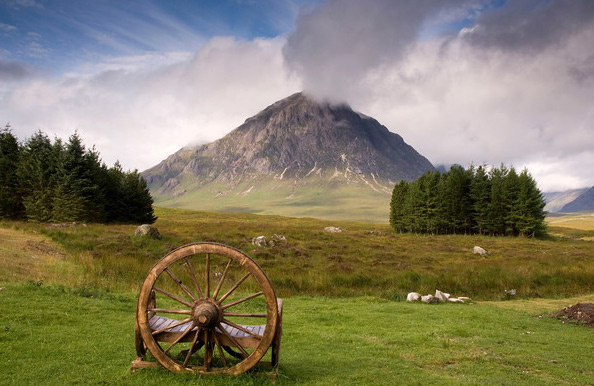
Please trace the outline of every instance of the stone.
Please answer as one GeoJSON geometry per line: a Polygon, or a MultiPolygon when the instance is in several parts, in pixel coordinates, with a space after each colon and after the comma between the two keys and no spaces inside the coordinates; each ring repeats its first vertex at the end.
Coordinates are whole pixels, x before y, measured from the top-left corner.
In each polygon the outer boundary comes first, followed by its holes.
{"type": "Polygon", "coordinates": [[[147,236],[153,239],[156,239],[161,240],[161,235],[156,227],[152,225],[148,224],[142,224],[136,228],[134,235],[137,236],[147,236]]]}
{"type": "Polygon", "coordinates": [[[435,295],[434,297],[438,299],[439,299],[440,302],[447,302],[450,297],[450,294],[442,292],[443,291],[437,290],[436,289],[435,295]]]}
{"type": "Polygon", "coordinates": [[[434,303],[439,303],[440,301],[440,300],[432,295],[428,294],[430,295],[423,296],[421,297],[421,301],[429,304],[434,303]]]}
{"type": "Polygon", "coordinates": [[[477,254],[481,256],[485,256],[489,254],[489,252],[483,248],[479,246],[474,246],[472,250],[472,251],[473,254],[477,254]]]}
{"type": "Polygon", "coordinates": [[[271,246],[280,245],[286,245],[287,243],[287,239],[285,236],[277,234],[273,234],[269,242],[267,243],[271,246]]]}
{"type": "Polygon", "coordinates": [[[448,302],[457,303],[464,303],[464,300],[463,300],[459,298],[448,298],[448,302]]]}
{"type": "Polygon", "coordinates": [[[266,237],[262,235],[263,236],[254,237],[252,240],[252,244],[259,247],[266,247],[267,245],[267,241],[266,237]]]}
{"type": "Polygon", "coordinates": [[[328,233],[341,233],[343,230],[341,228],[337,227],[329,226],[324,228],[324,231],[328,233]]]}
{"type": "Polygon", "coordinates": [[[421,294],[414,292],[412,292],[407,295],[407,301],[410,302],[415,302],[420,300],[421,298],[421,294]]]}

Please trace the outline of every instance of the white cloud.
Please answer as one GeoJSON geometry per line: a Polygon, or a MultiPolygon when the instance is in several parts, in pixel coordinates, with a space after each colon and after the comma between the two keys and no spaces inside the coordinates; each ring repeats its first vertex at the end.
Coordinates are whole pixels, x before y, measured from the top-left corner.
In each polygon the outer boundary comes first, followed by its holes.
{"type": "Polygon", "coordinates": [[[433,4],[422,2],[411,7],[408,1],[369,0],[364,6],[352,0],[334,0],[302,19],[284,51],[287,60],[313,94],[336,100],[347,100],[353,108],[376,118],[436,164],[506,164],[521,168],[529,164],[536,169],[533,173],[543,187],[559,190],[594,184],[594,169],[580,163],[594,159],[594,45],[594,6],[589,1],[576,1],[565,13],[556,11],[567,2],[531,1],[531,7],[504,6],[475,15],[477,1],[467,4],[467,14],[477,19],[474,28],[465,28],[459,36],[432,36],[426,33],[427,28],[439,29],[439,19],[451,24],[452,15],[464,15],[457,4],[440,3],[444,8],[436,9],[433,4]],[[500,28],[502,22],[507,28],[500,28]]]}
{"type": "Polygon", "coordinates": [[[268,105],[300,89],[298,81],[286,73],[281,52],[283,39],[257,39],[253,41],[237,41],[232,38],[214,38],[191,58],[172,64],[150,68],[104,71],[92,77],[87,76],[53,79],[40,78],[24,81],[0,95],[0,115],[10,121],[16,135],[21,139],[27,138],[37,130],[42,130],[51,136],[56,135],[65,139],[77,129],[87,146],[95,144],[103,160],[111,166],[118,158],[125,168],[145,170],[191,142],[211,141],[219,138],[268,105]]]}

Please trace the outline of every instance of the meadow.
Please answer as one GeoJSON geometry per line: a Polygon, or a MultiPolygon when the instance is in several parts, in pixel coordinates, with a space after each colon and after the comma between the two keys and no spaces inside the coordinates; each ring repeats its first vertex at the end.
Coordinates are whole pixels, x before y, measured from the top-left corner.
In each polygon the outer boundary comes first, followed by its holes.
{"type": "Polygon", "coordinates": [[[388,225],[242,214],[220,214],[172,209],[156,209],[162,240],[133,237],[134,225],[0,223],[0,385],[57,384],[171,385],[186,384],[221,385],[249,384],[314,385],[384,384],[403,385],[594,385],[593,357],[594,329],[562,322],[546,315],[577,301],[594,301],[594,252],[590,222],[549,220],[549,239],[493,238],[478,236],[427,236],[393,233],[388,225]],[[284,302],[283,341],[280,368],[275,378],[257,370],[237,377],[202,377],[172,374],[160,369],[128,371],[134,352],[133,327],[136,295],[148,269],[167,251],[193,241],[214,241],[232,245],[248,253],[264,268],[284,302]],[[407,292],[433,293],[435,289],[473,298],[472,304],[429,305],[403,302],[407,292]],[[258,248],[250,243],[254,236],[280,234],[287,238],[287,244],[258,248]],[[481,258],[470,251],[478,244],[491,253],[481,258]],[[325,233],[326,226],[341,227],[342,233],[325,233]],[[510,298],[503,290],[516,288],[516,297],[510,298]]]}

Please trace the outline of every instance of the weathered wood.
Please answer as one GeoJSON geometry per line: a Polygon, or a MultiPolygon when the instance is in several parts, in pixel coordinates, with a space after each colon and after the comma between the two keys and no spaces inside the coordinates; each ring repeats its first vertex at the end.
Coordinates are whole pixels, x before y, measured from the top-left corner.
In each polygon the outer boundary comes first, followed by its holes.
{"type": "Polygon", "coordinates": [[[195,243],[179,248],[168,254],[151,268],[140,290],[136,319],[137,351],[141,357],[147,348],[160,365],[174,372],[189,371],[207,374],[219,373],[238,374],[249,369],[259,362],[263,355],[272,347],[273,368],[278,365],[278,352],[280,345],[280,332],[281,306],[265,273],[254,261],[242,252],[229,246],[213,243],[195,243]],[[260,291],[238,299],[234,292],[249,278],[253,278],[249,285],[258,284],[260,291]],[[154,286],[161,275],[169,276],[179,286],[172,292],[154,286]],[[218,299],[231,269],[242,276],[218,299]],[[228,318],[261,318],[264,324],[255,326],[239,324],[228,318]],[[225,265],[225,267],[211,295],[211,269],[225,265]],[[180,308],[158,305],[162,300],[155,299],[155,292],[179,303],[180,308]],[[240,304],[247,304],[248,312],[228,312],[224,310],[240,304]],[[193,282],[196,294],[182,283],[182,277],[193,282]],[[182,320],[170,319],[163,314],[190,315],[182,320]],[[266,311],[262,313],[264,304],[249,301],[264,295],[266,311]],[[179,296],[180,292],[193,300],[187,301],[179,296]],[[193,354],[200,351],[204,353],[191,360],[193,354]],[[169,343],[166,349],[161,348],[160,342],[169,343]],[[234,354],[227,358],[223,351],[234,354]],[[222,305],[223,300],[231,300],[228,304],[222,305]],[[217,354],[220,360],[212,360],[217,354]],[[240,351],[235,354],[232,348],[240,351]],[[186,275],[178,276],[179,272],[186,275]]]}

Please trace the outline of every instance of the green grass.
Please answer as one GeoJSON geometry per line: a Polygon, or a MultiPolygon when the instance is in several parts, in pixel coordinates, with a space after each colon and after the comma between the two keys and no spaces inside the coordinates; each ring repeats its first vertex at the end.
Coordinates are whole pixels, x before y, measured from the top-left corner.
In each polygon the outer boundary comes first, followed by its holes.
{"type": "Polygon", "coordinates": [[[163,236],[162,241],[133,237],[135,226],[94,224],[57,227],[43,224],[0,222],[0,228],[15,235],[28,235],[40,242],[53,243],[66,255],[60,262],[62,269],[54,264],[52,269],[27,271],[27,264],[20,264],[18,273],[13,262],[24,259],[0,258],[0,282],[29,278],[50,283],[105,289],[115,292],[136,292],[150,267],[169,250],[191,242],[208,241],[224,243],[244,251],[255,259],[267,273],[280,296],[308,295],[333,297],[370,296],[401,300],[409,292],[434,293],[437,288],[456,296],[468,296],[478,300],[502,300],[506,289],[516,289],[518,298],[548,297],[559,298],[594,293],[594,254],[591,242],[564,237],[553,237],[543,240],[536,239],[454,235],[446,236],[426,236],[394,233],[387,224],[377,224],[242,214],[229,214],[157,208],[159,219],[156,224],[163,236]],[[273,247],[256,247],[250,243],[254,236],[280,234],[287,238],[287,244],[273,247]],[[480,245],[491,253],[484,258],[471,254],[474,245],[480,245]],[[324,231],[326,226],[340,226],[344,232],[331,234],[324,231]]]}
{"type": "Polygon", "coordinates": [[[285,299],[281,364],[276,380],[266,375],[266,371],[256,371],[236,377],[224,376],[203,377],[173,374],[161,369],[140,370],[130,375],[130,361],[135,358],[133,335],[135,300],[133,295],[117,295],[95,290],[75,290],[59,286],[31,284],[8,284],[0,293],[0,385],[191,385],[426,385],[594,385],[594,370],[591,365],[594,346],[594,329],[566,324],[531,312],[505,309],[489,304],[453,304],[439,305],[413,304],[366,297],[339,299],[296,297],[285,299]]]}

